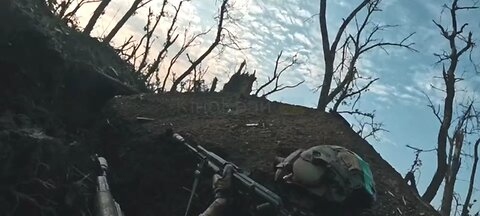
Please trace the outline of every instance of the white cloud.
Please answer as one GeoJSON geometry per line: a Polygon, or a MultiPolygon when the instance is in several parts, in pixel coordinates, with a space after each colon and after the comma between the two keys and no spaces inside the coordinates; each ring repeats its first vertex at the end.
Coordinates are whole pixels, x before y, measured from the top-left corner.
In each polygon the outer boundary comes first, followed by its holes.
{"type": "MultiPolygon", "coordinates": [[[[247,50],[239,51],[227,49],[219,56],[217,50],[206,60],[205,64],[209,64],[211,73],[209,77],[220,76],[223,83],[234,67],[246,58],[250,72],[256,69],[260,81],[264,80],[271,71],[276,56],[281,49],[292,53],[297,52],[301,53],[304,64],[298,66],[295,70],[285,74],[284,80],[291,81],[306,80],[307,87],[312,88],[319,86],[323,72],[323,61],[318,19],[314,18],[306,22],[305,20],[318,12],[318,3],[298,1],[292,1],[287,4],[272,0],[248,0],[235,2],[235,9],[231,15],[240,17],[235,25],[229,25],[228,28],[241,39],[241,44],[252,48],[247,50]]],[[[390,57],[379,51],[367,55],[360,59],[358,67],[363,75],[373,77],[378,77],[390,71],[398,76],[411,76],[411,83],[404,85],[383,78],[372,86],[371,93],[380,101],[399,101],[407,103],[413,103],[422,97],[422,91],[433,94],[433,98],[437,101],[442,101],[441,93],[432,89],[430,84],[441,87],[441,79],[431,78],[437,74],[437,68],[432,69],[431,62],[425,63],[412,62],[410,66],[398,65],[400,61],[411,61],[411,53],[402,51],[393,51],[390,57]],[[391,61],[391,65],[385,63],[391,61]]],[[[217,23],[214,17],[218,10],[218,4],[213,1],[208,3],[198,1],[186,2],[179,17],[179,24],[183,26],[192,23],[189,29],[191,34],[200,32],[213,26],[217,23]]],[[[440,42],[429,43],[439,37],[437,32],[431,25],[431,19],[414,25],[408,25],[398,31],[405,32],[414,31],[418,32],[415,39],[421,51],[427,53],[438,51],[440,42]]],[[[101,35],[104,30],[110,28],[129,6],[130,2],[123,0],[112,2],[108,9],[95,30],[95,35],[101,35]]],[[[350,8],[356,5],[346,1],[337,1],[329,5],[328,20],[330,24],[330,37],[350,8]]],[[[115,39],[115,43],[119,43],[132,34],[141,35],[145,20],[146,8],[130,20],[115,39]]],[[[375,18],[378,22],[383,17],[401,19],[390,14],[398,12],[400,16],[409,9],[407,4],[397,0],[393,0],[384,3],[386,14],[378,13],[375,18]]],[[[192,48],[187,52],[194,56],[200,55],[213,40],[214,29],[208,36],[197,39],[201,45],[192,48]]],[[[165,35],[169,22],[164,22],[156,33],[158,38],[154,49],[156,53],[164,40],[165,35]]],[[[438,2],[428,1],[419,8],[428,8],[430,13],[438,13],[438,2]]],[[[85,24],[89,15],[96,5],[92,4],[89,9],[81,12],[81,22],[85,24]]],[[[176,69],[181,72],[189,63],[183,58],[176,69]]],[[[386,35],[394,39],[402,36],[395,30],[386,35]]],[[[475,87],[479,80],[471,82],[467,80],[464,86],[475,87]]],[[[430,54],[421,54],[417,55],[423,59],[430,54]]],[[[161,5],[151,4],[157,9],[161,5]]],[[[178,3],[179,0],[174,0],[172,4],[178,3]]],[[[184,29],[178,28],[179,34],[184,29]]],[[[411,22],[408,16],[406,22],[411,22]]],[[[170,52],[168,58],[175,52],[170,52]]]]}
{"type": "Polygon", "coordinates": [[[295,40],[305,45],[306,45],[307,48],[309,48],[313,47],[313,45],[311,41],[307,37],[307,36],[298,32],[295,32],[294,35],[295,40]]]}
{"type": "Polygon", "coordinates": [[[302,8],[298,8],[295,12],[299,17],[306,19],[311,17],[312,15],[312,13],[302,8]]]}
{"type": "Polygon", "coordinates": [[[374,94],[381,96],[390,96],[392,93],[397,91],[398,90],[394,87],[380,84],[374,84],[376,85],[372,85],[371,89],[370,87],[370,92],[372,92],[374,94]]]}

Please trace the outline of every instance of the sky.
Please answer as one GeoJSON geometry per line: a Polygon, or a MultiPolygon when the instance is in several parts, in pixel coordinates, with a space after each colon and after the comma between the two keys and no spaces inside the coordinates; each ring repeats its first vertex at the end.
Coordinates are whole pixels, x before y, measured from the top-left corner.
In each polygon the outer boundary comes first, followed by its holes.
{"type": "MultiPolygon", "coordinates": [[[[435,148],[439,124],[427,103],[424,93],[430,96],[434,104],[441,104],[444,95],[441,91],[435,90],[431,85],[442,88],[441,71],[443,65],[434,63],[438,60],[433,54],[448,48],[448,44],[439,32],[431,20],[447,25],[450,17],[441,7],[450,0],[385,0],[381,4],[382,11],[376,12],[371,20],[376,23],[398,25],[377,35],[387,41],[398,41],[413,32],[416,32],[410,40],[418,52],[412,52],[406,49],[388,49],[388,54],[381,49],[369,52],[359,60],[358,66],[360,73],[379,79],[361,99],[358,108],[367,111],[375,110],[376,120],[383,123],[388,132],[379,133],[379,139],[368,140],[381,155],[402,175],[408,171],[414,159],[414,152],[405,145],[410,145],[425,149],[435,148]]],[[[219,77],[221,87],[234,70],[245,58],[248,72],[257,71],[257,85],[264,83],[272,72],[277,54],[283,50],[284,57],[290,57],[296,53],[301,63],[285,73],[280,82],[287,84],[294,84],[305,79],[305,84],[269,96],[270,100],[310,107],[315,107],[320,93],[314,90],[321,84],[324,65],[318,16],[319,0],[307,0],[235,0],[230,14],[236,20],[228,22],[226,26],[237,38],[242,50],[226,49],[222,50],[218,49],[203,63],[209,67],[209,72],[206,76],[208,84],[213,77],[219,77]]],[[[177,31],[182,34],[186,27],[191,34],[204,31],[216,25],[215,17],[221,2],[214,0],[191,0],[184,5],[179,16],[179,27],[177,31]]],[[[480,74],[475,73],[466,56],[459,66],[458,73],[465,79],[458,86],[457,102],[469,97],[480,97],[480,74]]],[[[125,0],[113,0],[93,31],[93,36],[100,37],[107,34],[110,29],[128,8],[131,1],[125,0]]],[[[327,2],[327,20],[331,36],[342,20],[358,4],[360,0],[338,0],[327,2]]],[[[120,44],[132,35],[137,39],[142,35],[147,11],[146,6],[129,20],[127,24],[114,39],[113,44],[120,44]]],[[[434,172],[436,164],[435,152],[421,154],[423,165],[416,176],[420,192],[423,193],[434,172]]],[[[468,22],[467,30],[473,32],[476,42],[480,37],[480,10],[462,11],[458,18],[460,22],[468,22]]],[[[471,166],[471,160],[467,158],[462,163],[456,190],[462,199],[465,197],[471,166]]],[[[199,56],[209,45],[214,38],[213,31],[197,41],[197,45],[188,51],[191,56],[199,56]]],[[[162,45],[169,22],[162,22],[155,34],[156,40],[154,52],[162,45]]],[[[78,16],[81,26],[85,25],[96,5],[90,4],[80,10],[78,16]]],[[[189,65],[183,57],[174,69],[180,71],[189,65]]],[[[148,6],[158,11],[161,1],[153,0],[148,6]]],[[[472,53],[472,59],[480,61],[480,49],[472,53]]],[[[179,0],[172,0],[167,7],[172,15],[172,5],[177,5],[179,0]]],[[[474,191],[474,198],[480,199],[480,185],[474,191]]],[[[465,154],[472,154],[472,145],[466,145],[465,154]]],[[[472,0],[461,0],[462,5],[472,5],[472,0]]],[[[438,206],[439,195],[433,203],[438,206]]],[[[480,182],[480,174],[477,174],[477,182],[480,182]]],[[[174,45],[173,50],[178,49],[178,45],[174,45]]],[[[478,203],[475,209],[480,209],[478,203]]]]}

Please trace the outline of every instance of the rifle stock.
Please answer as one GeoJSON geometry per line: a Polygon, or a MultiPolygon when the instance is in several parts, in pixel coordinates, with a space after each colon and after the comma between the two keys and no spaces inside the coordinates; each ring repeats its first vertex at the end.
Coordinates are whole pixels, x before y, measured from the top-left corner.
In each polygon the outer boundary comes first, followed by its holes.
{"type": "Polygon", "coordinates": [[[107,173],[108,165],[106,159],[102,157],[97,157],[101,170],[101,174],[97,178],[97,191],[95,197],[95,216],[123,216],[121,209],[118,203],[114,199],[110,191],[108,182],[107,177],[107,173]]]}

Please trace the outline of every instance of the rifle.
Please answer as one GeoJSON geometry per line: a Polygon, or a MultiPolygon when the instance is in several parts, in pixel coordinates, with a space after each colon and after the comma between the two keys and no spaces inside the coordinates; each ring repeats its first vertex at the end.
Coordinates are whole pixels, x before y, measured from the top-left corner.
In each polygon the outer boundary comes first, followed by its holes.
{"type": "Polygon", "coordinates": [[[249,177],[237,166],[231,162],[227,161],[214,153],[209,151],[200,145],[194,147],[187,143],[181,135],[174,133],[173,138],[187,147],[188,150],[197,156],[200,161],[197,165],[194,177],[195,178],[190,196],[188,202],[185,216],[188,215],[192,200],[199,182],[201,173],[205,165],[212,169],[216,173],[221,174],[226,165],[231,165],[233,169],[232,175],[234,184],[237,183],[237,186],[240,186],[240,190],[242,190],[248,194],[253,194],[263,202],[256,206],[255,210],[260,212],[270,208],[273,208],[276,214],[280,216],[289,216],[293,215],[286,209],[281,197],[259,183],[249,177]]]}
{"type": "Polygon", "coordinates": [[[121,209],[118,203],[114,199],[110,191],[107,179],[107,175],[108,165],[107,160],[103,157],[98,157],[96,154],[95,156],[100,166],[100,174],[97,178],[97,192],[95,198],[95,216],[123,216],[121,209]]]}

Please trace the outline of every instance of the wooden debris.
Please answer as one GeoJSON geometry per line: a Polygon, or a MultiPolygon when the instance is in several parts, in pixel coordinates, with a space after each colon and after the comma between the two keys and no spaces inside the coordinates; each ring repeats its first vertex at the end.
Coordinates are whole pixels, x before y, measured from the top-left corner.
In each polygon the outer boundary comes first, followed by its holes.
{"type": "Polygon", "coordinates": [[[396,209],[400,215],[403,215],[402,211],[397,207],[396,209]]]}
{"type": "Polygon", "coordinates": [[[147,117],[137,116],[136,119],[138,121],[154,121],[155,119],[147,117]]]}

